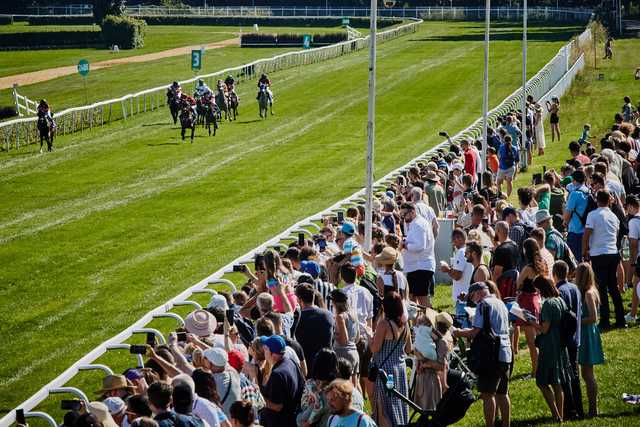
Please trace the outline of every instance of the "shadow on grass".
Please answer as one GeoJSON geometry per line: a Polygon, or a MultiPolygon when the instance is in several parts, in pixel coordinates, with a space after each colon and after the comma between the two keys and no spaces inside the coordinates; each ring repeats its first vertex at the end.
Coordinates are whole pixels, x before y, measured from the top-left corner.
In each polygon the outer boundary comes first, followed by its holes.
{"type": "Polygon", "coordinates": [[[255,123],[263,121],[263,119],[254,119],[256,120],[244,121],[238,121],[235,123],[242,124],[248,124],[255,123]]]}
{"type": "Polygon", "coordinates": [[[553,419],[550,413],[548,414],[550,415],[540,416],[534,418],[519,420],[511,420],[510,426],[514,427],[528,427],[534,425],[555,425],[557,424],[553,419]]]}
{"type": "Polygon", "coordinates": [[[143,124],[142,127],[162,126],[164,126],[168,124],[165,122],[156,122],[158,123],[153,123],[143,124]]]}
{"type": "MultiPolygon", "coordinates": [[[[421,38],[408,39],[412,42],[424,42],[428,41],[441,42],[477,42],[484,41],[484,33],[479,33],[451,35],[433,36],[421,38]]],[[[544,41],[551,42],[557,42],[569,40],[576,32],[570,31],[552,31],[528,33],[528,42],[544,41]]],[[[522,39],[522,31],[504,31],[506,32],[492,33],[490,37],[491,41],[517,41],[522,39]]]]}
{"type": "MultiPolygon", "coordinates": [[[[146,145],[151,147],[162,146],[177,145],[181,145],[183,142],[169,142],[165,143],[149,144],[146,145]]],[[[183,141],[186,142],[186,141],[187,140],[183,141]]]]}

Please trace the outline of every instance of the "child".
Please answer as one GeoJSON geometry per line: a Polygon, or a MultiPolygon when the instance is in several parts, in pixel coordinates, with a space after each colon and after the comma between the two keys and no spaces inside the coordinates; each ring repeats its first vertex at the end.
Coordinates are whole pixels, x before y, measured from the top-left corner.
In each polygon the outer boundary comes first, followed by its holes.
{"type": "Polygon", "coordinates": [[[577,141],[582,145],[588,142],[588,141],[591,137],[590,135],[591,125],[589,124],[585,124],[583,130],[581,137],[577,141]]]}
{"type": "Polygon", "coordinates": [[[487,164],[490,169],[494,175],[498,173],[499,165],[499,160],[496,151],[497,150],[493,147],[488,147],[487,150],[487,164]]]}

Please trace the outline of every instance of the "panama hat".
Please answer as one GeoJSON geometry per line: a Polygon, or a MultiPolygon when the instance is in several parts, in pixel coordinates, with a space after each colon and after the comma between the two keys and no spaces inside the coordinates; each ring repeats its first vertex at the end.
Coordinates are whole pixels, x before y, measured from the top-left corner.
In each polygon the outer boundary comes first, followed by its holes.
{"type": "Polygon", "coordinates": [[[122,389],[126,389],[131,392],[133,392],[134,388],[131,382],[123,375],[107,375],[102,382],[102,388],[95,393],[99,394],[103,394],[109,391],[113,390],[122,389]]]}
{"type": "Polygon", "coordinates": [[[375,257],[375,261],[379,264],[383,265],[387,265],[394,264],[397,260],[398,256],[397,252],[394,248],[387,246],[382,251],[382,252],[375,257]]]}
{"type": "Polygon", "coordinates": [[[200,309],[192,312],[185,318],[184,325],[187,332],[192,333],[200,337],[205,337],[211,335],[215,331],[217,324],[215,317],[212,314],[205,310],[200,309]]]}
{"type": "Polygon", "coordinates": [[[109,408],[104,403],[95,401],[89,403],[88,408],[88,412],[94,415],[101,424],[105,427],[118,427],[117,423],[114,420],[109,411],[109,408]]]}

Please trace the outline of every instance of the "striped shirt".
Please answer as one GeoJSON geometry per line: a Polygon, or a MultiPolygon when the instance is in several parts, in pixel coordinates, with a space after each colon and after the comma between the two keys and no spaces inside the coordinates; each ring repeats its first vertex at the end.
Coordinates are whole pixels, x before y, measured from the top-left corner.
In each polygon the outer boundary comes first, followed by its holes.
{"type": "Polygon", "coordinates": [[[331,311],[332,307],[331,302],[328,297],[335,288],[335,287],[332,283],[326,282],[320,279],[316,279],[314,282],[314,288],[320,293],[324,300],[326,305],[327,310],[331,311]]]}
{"type": "Polygon", "coordinates": [[[343,253],[350,255],[351,259],[351,263],[355,268],[363,264],[362,250],[361,250],[360,246],[352,236],[344,241],[343,248],[343,253]]]}

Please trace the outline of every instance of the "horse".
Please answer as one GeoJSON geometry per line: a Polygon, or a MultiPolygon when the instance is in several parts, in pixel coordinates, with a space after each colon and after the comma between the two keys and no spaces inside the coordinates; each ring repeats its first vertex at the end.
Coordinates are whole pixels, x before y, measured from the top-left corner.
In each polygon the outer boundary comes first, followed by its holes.
{"type": "Polygon", "coordinates": [[[167,103],[169,107],[174,124],[177,124],[177,121],[180,110],[180,105],[181,101],[179,97],[170,90],[167,93],[167,103]]]}
{"type": "Polygon", "coordinates": [[[205,103],[202,96],[196,101],[196,108],[197,118],[196,123],[199,124],[204,125],[206,110],[205,103]]]}
{"type": "Polygon", "coordinates": [[[229,101],[227,96],[224,91],[224,86],[218,84],[215,100],[217,105],[219,109],[219,120],[222,120],[222,111],[224,111],[225,116],[225,120],[231,121],[230,113],[229,108],[229,101]]]}
{"type": "Polygon", "coordinates": [[[228,95],[228,100],[229,104],[228,108],[231,115],[232,112],[234,122],[236,120],[238,113],[239,100],[237,94],[234,92],[229,92],[228,95]]]}
{"type": "Polygon", "coordinates": [[[185,139],[185,135],[186,129],[191,129],[191,134],[190,138],[192,143],[193,143],[196,124],[196,119],[195,114],[190,106],[184,106],[181,111],[179,117],[181,125],[181,135],[183,142],[185,139]]]}
{"type": "Polygon", "coordinates": [[[271,106],[271,115],[273,115],[272,106],[269,100],[269,96],[267,92],[267,86],[264,84],[260,84],[259,89],[258,99],[259,109],[259,113],[261,118],[267,118],[267,111],[271,106]]]}
{"type": "Polygon", "coordinates": [[[218,128],[217,111],[218,109],[216,105],[211,103],[205,105],[205,115],[204,117],[205,123],[204,125],[206,129],[208,129],[209,136],[211,136],[211,124],[213,124],[213,136],[215,136],[218,128]]]}
{"type": "Polygon", "coordinates": [[[45,139],[47,143],[47,151],[49,152],[53,151],[53,144],[55,132],[55,125],[49,121],[47,117],[43,115],[38,116],[37,126],[40,137],[40,154],[43,150],[43,143],[45,139]]]}

